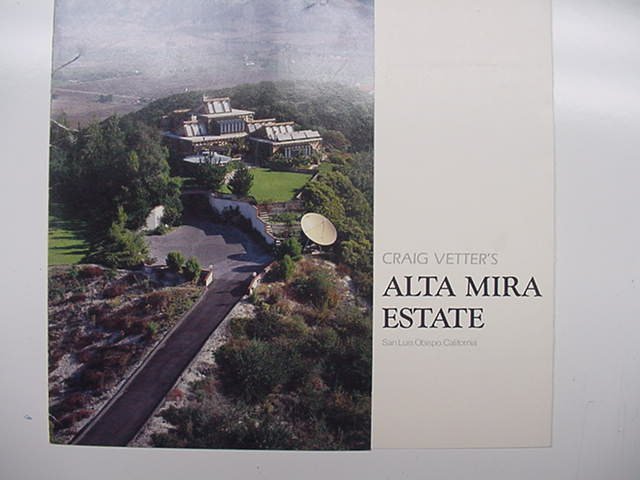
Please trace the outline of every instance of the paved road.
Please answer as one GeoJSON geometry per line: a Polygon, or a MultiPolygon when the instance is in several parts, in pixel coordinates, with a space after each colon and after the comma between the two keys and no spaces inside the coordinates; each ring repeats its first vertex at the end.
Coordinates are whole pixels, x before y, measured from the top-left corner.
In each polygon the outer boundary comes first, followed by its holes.
{"type": "MultiPolygon", "coordinates": [[[[211,334],[245,292],[254,272],[260,271],[269,259],[245,234],[234,228],[201,222],[173,232],[185,242],[185,248],[190,248],[203,260],[223,256],[225,260],[216,265],[216,280],[197,305],[162,343],[98,417],[85,428],[73,443],[83,445],[125,446],[137,433],[211,334]]],[[[173,237],[165,236],[164,241],[170,246],[157,244],[154,248],[175,248],[179,242],[173,237]]]]}
{"type": "Polygon", "coordinates": [[[184,224],[165,235],[147,237],[150,248],[150,255],[156,259],[155,265],[164,265],[167,254],[172,251],[180,251],[186,257],[195,256],[203,267],[214,264],[214,278],[227,278],[251,269],[257,265],[264,265],[270,261],[270,257],[263,251],[262,247],[242,231],[234,227],[214,223],[195,216],[189,216],[183,222],[184,224]]]}

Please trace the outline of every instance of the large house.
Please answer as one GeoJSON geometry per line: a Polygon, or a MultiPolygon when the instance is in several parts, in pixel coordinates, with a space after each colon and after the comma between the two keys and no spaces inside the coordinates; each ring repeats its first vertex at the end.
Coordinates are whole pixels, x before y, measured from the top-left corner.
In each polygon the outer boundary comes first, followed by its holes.
{"type": "Polygon", "coordinates": [[[250,152],[254,159],[258,160],[271,158],[274,154],[279,154],[287,158],[298,156],[308,156],[315,152],[319,152],[322,145],[322,139],[319,133],[313,130],[306,130],[296,131],[292,122],[276,122],[274,118],[264,120],[255,120],[247,123],[249,144],[250,152]]]}
{"type": "Polygon", "coordinates": [[[213,153],[237,155],[243,152],[242,144],[248,152],[248,158],[258,164],[263,164],[274,155],[278,154],[287,158],[303,155],[307,156],[320,151],[322,144],[322,139],[319,133],[313,130],[295,130],[293,122],[277,122],[275,118],[254,119],[255,111],[232,108],[230,98],[226,97],[216,98],[203,96],[201,105],[192,110],[186,109],[175,110],[169,115],[163,118],[163,126],[166,130],[163,134],[170,148],[176,155],[188,160],[214,158],[213,153]]]}

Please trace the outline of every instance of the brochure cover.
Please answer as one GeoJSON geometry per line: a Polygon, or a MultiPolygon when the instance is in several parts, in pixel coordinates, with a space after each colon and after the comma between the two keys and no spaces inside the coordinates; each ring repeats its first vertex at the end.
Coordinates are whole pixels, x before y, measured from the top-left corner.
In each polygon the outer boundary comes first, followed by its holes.
{"type": "Polygon", "coordinates": [[[51,443],[107,446],[279,450],[354,450],[389,448],[549,446],[550,442],[553,327],[553,163],[550,13],[549,2],[393,2],[362,0],[204,0],[139,2],[56,0],[54,24],[50,150],[48,309],[49,429],[51,443]]]}

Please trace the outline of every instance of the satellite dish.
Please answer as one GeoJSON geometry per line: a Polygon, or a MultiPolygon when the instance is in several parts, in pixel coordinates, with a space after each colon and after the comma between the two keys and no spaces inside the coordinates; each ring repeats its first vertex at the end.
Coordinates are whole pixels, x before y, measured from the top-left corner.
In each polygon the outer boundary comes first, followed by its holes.
{"type": "Polygon", "coordinates": [[[302,218],[300,222],[302,230],[307,237],[313,242],[321,246],[328,246],[333,244],[337,238],[337,232],[335,226],[327,218],[320,214],[314,213],[306,213],[302,218]]]}

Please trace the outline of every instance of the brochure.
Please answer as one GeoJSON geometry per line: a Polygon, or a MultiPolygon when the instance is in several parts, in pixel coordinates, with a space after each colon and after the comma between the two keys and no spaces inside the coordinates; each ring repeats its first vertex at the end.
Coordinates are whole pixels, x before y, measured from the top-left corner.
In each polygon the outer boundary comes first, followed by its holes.
{"type": "Polygon", "coordinates": [[[284,450],[365,450],[381,448],[545,447],[551,443],[554,277],[553,189],[554,185],[550,2],[484,2],[336,0],[182,0],[88,2],[55,0],[49,177],[48,355],[50,443],[148,448],[284,450]]]}

